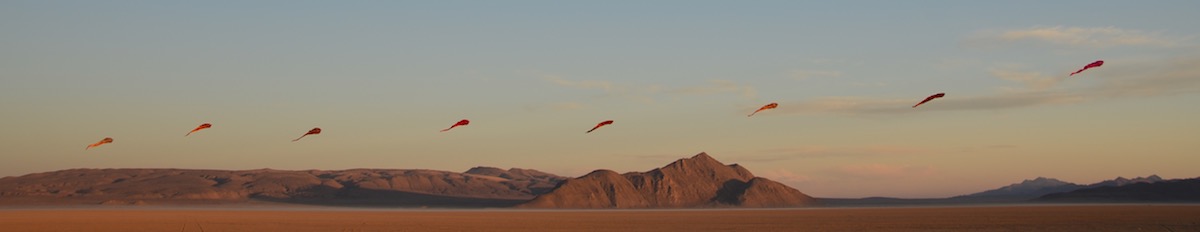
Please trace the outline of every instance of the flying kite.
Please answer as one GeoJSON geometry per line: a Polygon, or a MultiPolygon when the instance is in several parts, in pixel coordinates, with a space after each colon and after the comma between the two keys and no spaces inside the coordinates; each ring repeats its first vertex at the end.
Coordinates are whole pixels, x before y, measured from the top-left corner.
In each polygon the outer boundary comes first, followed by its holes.
{"type": "Polygon", "coordinates": [[[1074,75],[1082,72],[1085,70],[1102,66],[1104,63],[1104,61],[1102,60],[1098,60],[1089,64],[1088,64],[1084,67],[1083,68],[1069,74],[1071,75],[1068,76],[1072,76],[1074,75]]]}
{"type": "Polygon", "coordinates": [[[612,124],[615,121],[611,120],[609,120],[601,122],[591,129],[584,133],[589,133],[603,126],[612,124]]]}
{"type": "Polygon", "coordinates": [[[778,104],[773,102],[772,103],[765,105],[760,108],[747,116],[748,117],[752,116],[758,112],[770,109],[774,109],[778,107],[778,104]]]}
{"type": "Polygon", "coordinates": [[[299,140],[308,135],[314,135],[319,134],[321,133],[321,129],[318,127],[319,128],[314,128],[310,130],[306,133],[300,137],[292,141],[294,142],[299,140]]]}
{"type": "Polygon", "coordinates": [[[98,142],[88,145],[85,149],[85,150],[105,144],[112,143],[113,141],[113,139],[109,137],[106,137],[98,142]]]}
{"type": "Polygon", "coordinates": [[[201,130],[210,128],[213,126],[209,123],[205,123],[200,125],[186,134],[185,137],[188,136],[193,133],[201,130]]]}
{"type": "Polygon", "coordinates": [[[937,98],[941,98],[945,96],[945,94],[943,93],[937,93],[926,98],[922,101],[911,107],[914,108],[915,108],[920,105],[930,101],[937,98]]]}
{"type": "Polygon", "coordinates": [[[466,119],[464,119],[459,121],[450,127],[445,129],[441,130],[441,132],[445,132],[450,130],[456,127],[469,125],[470,121],[466,119]]]}

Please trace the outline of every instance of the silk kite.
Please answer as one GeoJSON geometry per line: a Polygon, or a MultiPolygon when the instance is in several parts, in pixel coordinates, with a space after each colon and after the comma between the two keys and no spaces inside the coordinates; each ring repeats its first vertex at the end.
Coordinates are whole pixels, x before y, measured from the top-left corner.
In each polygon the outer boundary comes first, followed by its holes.
{"type": "Polygon", "coordinates": [[[320,128],[314,128],[312,129],[300,137],[292,141],[294,142],[299,140],[303,138],[308,135],[314,135],[322,133],[320,128]]]}
{"type": "Polygon", "coordinates": [[[450,130],[456,127],[469,125],[470,121],[466,119],[464,119],[459,121],[450,127],[445,129],[441,130],[441,132],[445,132],[450,130]]]}
{"type": "Polygon", "coordinates": [[[193,133],[201,130],[210,128],[213,126],[209,123],[205,123],[200,125],[186,134],[185,137],[188,136],[193,133]]]}
{"type": "Polygon", "coordinates": [[[1083,68],[1069,74],[1071,75],[1068,76],[1072,76],[1074,75],[1082,72],[1085,70],[1102,66],[1104,63],[1104,61],[1102,60],[1098,60],[1089,64],[1088,64],[1084,67],[1083,68]]]}
{"type": "Polygon", "coordinates": [[[926,98],[922,101],[913,106],[912,107],[912,108],[916,108],[918,106],[937,98],[941,98],[945,96],[945,94],[943,93],[937,93],[926,98]]]}
{"type": "Polygon", "coordinates": [[[757,110],[747,116],[748,117],[752,116],[758,112],[770,109],[774,109],[778,107],[778,104],[773,102],[772,103],[765,105],[761,107],[757,110]]]}
{"type": "Polygon", "coordinates": [[[589,133],[603,126],[612,124],[615,121],[611,120],[606,120],[608,121],[604,121],[598,124],[594,127],[586,132],[584,133],[589,133]]]}
{"type": "Polygon", "coordinates": [[[113,139],[109,137],[107,137],[97,142],[89,145],[84,149],[87,150],[91,148],[100,146],[104,144],[112,143],[113,141],[113,139]]]}

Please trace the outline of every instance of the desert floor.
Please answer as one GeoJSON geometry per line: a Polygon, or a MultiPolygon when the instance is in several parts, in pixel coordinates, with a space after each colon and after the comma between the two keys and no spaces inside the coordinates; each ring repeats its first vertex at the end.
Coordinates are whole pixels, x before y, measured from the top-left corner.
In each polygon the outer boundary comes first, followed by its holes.
{"type": "Polygon", "coordinates": [[[1039,205],[1027,206],[932,207],[894,208],[820,208],[753,210],[390,210],[323,208],[243,209],[200,208],[188,209],[153,208],[29,209],[0,209],[0,231],[343,231],[1200,231],[1200,205],[1039,205]]]}

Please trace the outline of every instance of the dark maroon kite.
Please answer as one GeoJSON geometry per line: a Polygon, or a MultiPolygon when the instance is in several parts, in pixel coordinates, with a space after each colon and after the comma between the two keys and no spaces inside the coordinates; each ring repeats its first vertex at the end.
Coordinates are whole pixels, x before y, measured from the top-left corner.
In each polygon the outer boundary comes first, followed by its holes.
{"type": "Polygon", "coordinates": [[[606,120],[608,121],[604,121],[598,124],[594,127],[586,132],[584,133],[589,133],[603,126],[609,125],[613,123],[615,121],[611,120],[606,120]]]}
{"type": "Polygon", "coordinates": [[[185,137],[195,132],[206,129],[210,128],[213,126],[209,123],[204,123],[200,125],[186,134],[185,133],[185,137]]]}
{"type": "Polygon", "coordinates": [[[445,132],[450,130],[456,127],[469,125],[470,121],[466,119],[464,119],[459,121],[450,127],[445,129],[441,130],[441,132],[445,132]]]}
{"type": "Polygon", "coordinates": [[[1083,68],[1069,74],[1071,75],[1068,76],[1072,76],[1074,75],[1082,72],[1085,70],[1102,66],[1104,63],[1104,61],[1102,60],[1098,60],[1089,64],[1084,67],[1083,68]]]}
{"type": "Polygon", "coordinates": [[[937,93],[926,98],[922,101],[913,106],[912,107],[912,108],[916,108],[918,106],[928,102],[935,99],[944,97],[946,95],[943,93],[937,93]]]}
{"type": "Polygon", "coordinates": [[[314,128],[312,129],[303,135],[292,141],[294,142],[299,140],[303,138],[308,135],[316,135],[321,133],[321,129],[319,128],[314,128]]]}

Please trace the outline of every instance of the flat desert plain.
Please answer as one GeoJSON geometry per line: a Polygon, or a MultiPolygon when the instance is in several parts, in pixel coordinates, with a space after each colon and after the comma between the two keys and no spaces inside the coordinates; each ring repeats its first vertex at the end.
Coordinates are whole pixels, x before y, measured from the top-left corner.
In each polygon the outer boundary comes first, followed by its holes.
{"type": "Polygon", "coordinates": [[[1200,205],[1039,205],[1035,206],[924,207],[902,208],[820,208],[753,210],[726,209],[710,210],[386,210],[352,209],[141,209],[137,208],[101,209],[0,209],[0,231],[264,231],[1200,231],[1200,205]]]}

